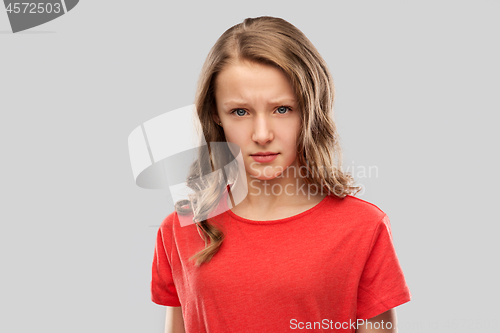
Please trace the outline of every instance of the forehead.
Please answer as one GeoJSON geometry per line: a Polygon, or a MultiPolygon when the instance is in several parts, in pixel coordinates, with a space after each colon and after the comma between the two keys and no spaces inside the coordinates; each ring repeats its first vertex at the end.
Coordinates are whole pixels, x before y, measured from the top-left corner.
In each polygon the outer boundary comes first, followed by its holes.
{"type": "Polygon", "coordinates": [[[233,98],[254,100],[255,99],[281,99],[296,100],[294,90],[288,78],[282,70],[274,66],[247,61],[238,61],[229,64],[218,74],[215,83],[215,94],[218,102],[233,98]]]}

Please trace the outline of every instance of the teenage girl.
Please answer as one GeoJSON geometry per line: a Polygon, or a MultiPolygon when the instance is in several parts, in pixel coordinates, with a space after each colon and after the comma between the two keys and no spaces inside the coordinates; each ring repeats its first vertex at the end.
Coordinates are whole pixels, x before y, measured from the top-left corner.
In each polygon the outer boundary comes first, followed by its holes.
{"type": "Polygon", "coordinates": [[[397,332],[395,307],[409,301],[411,297],[393,246],[389,218],[378,207],[354,196],[361,188],[354,186],[352,177],[342,171],[339,138],[333,118],[334,87],[328,67],[314,46],[300,30],[283,19],[271,17],[248,18],[224,32],[209,53],[200,76],[195,103],[197,114],[209,149],[200,150],[197,161],[192,165],[187,184],[195,193],[190,200],[176,203],[176,211],[165,218],[158,231],[152,273],[151,290],[153,303],[167,306],[166,332],[274,332],[291,332],[302,329],[317,332],[397,332]],[[239,154],[245,171],[234,179],[231,170],[220,171],[239,154]],[[235,201],[238,183],[244,187],[246,195],[235,201]],[[178,219],[187,216],[194,222],[182,227],[178,219]],[[223,213],[210,217],[208,213],[215,210],[223,213]],[[216,143],[225,142],[226,150],[216,143]]]}

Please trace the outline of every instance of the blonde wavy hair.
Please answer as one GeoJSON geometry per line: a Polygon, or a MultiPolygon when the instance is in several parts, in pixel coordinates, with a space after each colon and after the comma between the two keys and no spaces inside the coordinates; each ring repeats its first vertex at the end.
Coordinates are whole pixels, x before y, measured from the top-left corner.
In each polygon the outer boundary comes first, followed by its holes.
{"type": "Polygon", "coordinates": [[[193,221],[201,221],[196,223],[200,235],[205,242],[205,248],[191,257],[196,266],[209,262],[222,245],[224,237],[223,227],[213,218],[208,218],[208,214],[217,206],[229,180],[234,179],[236,170],[229,171],[228,175],[213,172],[221,169],[235,158],[227,146],[212,143],[226,141],[222,127],[215,123],[213,115],[217,113],[215,97],[215,86],[217,75],[227,66],[235,61],[242,60],[273,66],[282,70],[289,79],[299,103],[302,129],[298,138],[297,157],[298,165],[307,168],[306,184],[315,184],[327,192],[342,198],[348,195],[354,195],[362,189],[354,184],[352,176],[342,171],[342,155],[337,130],[333,118],[334,87],[333,80],[326,63],[312,43],[298,28],[281,18],[263,16],[255,18],[248,18],[225,31],[219,38],[208,54],[199,78],[195,99],[197,113],[208,149],[199,149],[198,158],[191,166],[187,180],[187,184],[194,192],[190,199],[177,202],[175,207],[178,214],[194,214],[193,221]],[[210,174],[210,179],[203,177],[210,174]]]}

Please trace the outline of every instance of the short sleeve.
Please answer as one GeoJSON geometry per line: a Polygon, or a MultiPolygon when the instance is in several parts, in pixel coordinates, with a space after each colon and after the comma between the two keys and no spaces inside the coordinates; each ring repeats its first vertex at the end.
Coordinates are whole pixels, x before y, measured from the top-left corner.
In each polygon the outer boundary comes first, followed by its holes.
{"type": "Polygon", "coordinates": [[[357,309],[357,319],[369,319],[378,315],[390,309],[410,301],[411,295],[398,260],[393,243],[389,219],[386,214],[376,226],[369,249],[369,253],[358,286],[357,309]]]}
{"type": "Polygon", "coordinates": [[[158,230],[157,235],[152,268],[151,293],[151,300],[157,304],[167,306],[181,306],[174,283],[172,275],[172,271],[165,245],[170,242],[166,242],[165,236],[172,237],[164,232],[167,218],[158,230]]]}

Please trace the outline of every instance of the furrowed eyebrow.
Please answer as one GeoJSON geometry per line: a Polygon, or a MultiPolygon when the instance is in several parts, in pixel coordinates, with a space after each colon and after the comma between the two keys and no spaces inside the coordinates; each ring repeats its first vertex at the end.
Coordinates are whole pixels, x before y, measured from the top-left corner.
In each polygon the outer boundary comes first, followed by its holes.
{"type": "MultiPolygon", "coordinates": [[[[269,105],[286,104],[292,104],[296,103],[296,100],[292,98],[286,98],[282,99],[278,99],[274,100],[268,102],[269,105]]],[[[235,105],[239,105],[246,106],[247,104],[245,101],[241,100],[230,100],[225,102],[221,105],[228,107],[226,106],[235,105]]]]}

